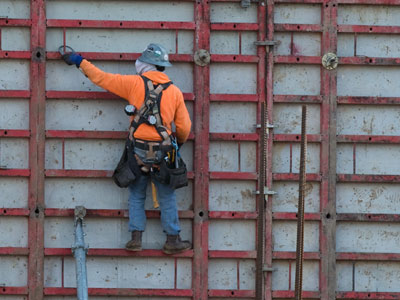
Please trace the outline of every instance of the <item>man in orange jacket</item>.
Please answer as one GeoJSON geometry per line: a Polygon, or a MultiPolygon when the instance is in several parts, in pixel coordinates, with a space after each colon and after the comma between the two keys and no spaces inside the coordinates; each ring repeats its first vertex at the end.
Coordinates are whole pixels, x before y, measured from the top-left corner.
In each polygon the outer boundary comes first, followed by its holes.
{"type": "MultiPolygon", "coordinates": [[[[165,68],[171,66],[166,49],[158,44],[149,44],[135,64],[138,75],[125,75],[106,73],[95,66],[75,52],[68,53],[63,55],[64,61],[70,65],[74,64],[95,84],[125,99],[138,110],[142,107],[148,90],[145,86],[145,79],[152,82],[154,86],[161,85],[166,86],[159,102],[159,113],[162,120],[162,128],[168,137],[172,134],[171,123],[175,122],[177,143],[181,146],[187,139],[190,133],[191,121],[184,100],[183,95],[179,88],[172,84],[168,85],[170,80],[164,72],[165,68]]],[[[129,187],[130,192],[129,201],[129,230],[133,237],[126,245],[126,249],[132,251],[142,251],[142,233],[145,229],[146,221],[144,206],[148,182],[150,178],[149,173],[143,173],[151,168],[159,166],[164,156],[161,145],[165,140],[152,121],[139,124],[133,134],[134,146],[134,152],[129,155],[134,155],[142,169],[142,174],[129,187]]],[[[180,230],[177,208],[175,191],[169,185],[155,180],[161,212],[161,221],[163,229],[168,236],[162,251],[168,254],[180,253],[193,247],[189,241],[182,241],[179,234],[180,230]]]]}

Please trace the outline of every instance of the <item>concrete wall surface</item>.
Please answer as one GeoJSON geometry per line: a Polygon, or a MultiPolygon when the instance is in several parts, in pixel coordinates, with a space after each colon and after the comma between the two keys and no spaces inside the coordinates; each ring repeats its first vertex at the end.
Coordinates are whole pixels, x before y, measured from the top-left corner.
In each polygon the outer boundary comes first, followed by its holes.
{"type": "Polygon", "coordinates": [[[272,299],[292,298],[295,284],[296,216],[298,205],[298,178],[300,163],[301,108],[305,102],[308,107],[306,172],[310,174],[305,189],[305,253],[303,289],[311,299],[331,300],[332,291],[338,293],[338,299],[351,299],[342,293],[351,292],[354,299],[372,299],[370,293],[391,293],[400,299],[400,228],[398,216],[400,212],[400,105],[400,69],[397,65],[400,52],[400,22],[400,3],[389,5],[336,3],[342,1],[251,1],[250,7],[243,8],[240,1],[149,1],[40,0],[43,24],[31,17],[31,9],[39,7],[35,0],[1,0],[0,5],[0,269],[0,300],[25,300],[36,287],[31,277],[35,270],[28,254],[39,248],[43,270],[39,289],[46,300],[74,300],[69,288],[76,288],[75,262],[69,250],[74,242],[73,209],[80,204],[90,210],[84,224],[85,238],[90,250],[87,261],[89,288],[93,289],[91,299],[131,300],[192,299],[201,294],[200,299],[255,299],[258,201],[265,201],[257,193],[259,186],[261,137],[260,130],[261,102],[268,102],[268,122],[273,126],[268,137],[267,187],[276,194],[267,197],[266,265],[274,270],[264,278],[272,299]],[[150,42],[164,44],[174,65],[165,72],[182,91],[193,123],[191,136],[181,151],[189,172],[189,186],[176,191],[182,229],[181,236],[196,245],[188,255],[166,256],[161,253],[165,238],[157,209],[153,208],[150,185],[145,205],[149,215],[143,239],[144,255],[126,252],[123,245],[131,238],[128,229],[128,190],[118,188],[110,177],[120,158],[129,121],[123,110],[127,102],[110,94],[94,84],[74,67],[66,65],[57,54],[58,47],[65,42],[104,71],[123,75],[136,74],[134,61],[150,42]],[[327,52],[335,52],[339,58],[339,68],[328,72],[321,64],[321,57],[327,52]],[[207,48],[211,55],[211,63],[205,67],[198,66],[192,57],[198,48],[207,48]],[[274,18],[265,35],[265,8],[269,5],[274,11],[267,19],[274,18]],[[253,43],[270,38],[279,43],[266,49],[253,43]],[[129,289],[144,289],[151,296],[123,294],[129,289]],[[46,58],[35,57],[37,43],[44,47],[46,58]],[[160,295],[158,290],[167,290],[167,296],[160,295]],[[39,40],[34,29],[43,26],[39,31],[39,40]],[[42,90],[35,94],[37,84],[42,90]]]}

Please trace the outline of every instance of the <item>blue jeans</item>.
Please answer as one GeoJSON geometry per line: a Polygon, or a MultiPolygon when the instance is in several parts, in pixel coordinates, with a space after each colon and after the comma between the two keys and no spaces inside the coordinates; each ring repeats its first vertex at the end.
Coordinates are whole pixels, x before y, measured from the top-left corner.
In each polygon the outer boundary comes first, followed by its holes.
{"type": "MultiPolygon", "coordinates": [[[[147,186],[151,176],[146,176],[142,175],[135,180],[129,187],[130,194],[129,199],[129,231],[144,231],[146,224],[146,218],[144,206],[145,206],[146,194],[147,186]]],[[[154,180],[157,192],[157,198],[160,206],[161,214],[161,222],[164,232],[169,235],[178,235],[180,231],[179,221],[177,208],[175,190],[172,189],[167,185],[154,180]]],[[[135,150],[140,157],[139,151],[135,150]]]]}

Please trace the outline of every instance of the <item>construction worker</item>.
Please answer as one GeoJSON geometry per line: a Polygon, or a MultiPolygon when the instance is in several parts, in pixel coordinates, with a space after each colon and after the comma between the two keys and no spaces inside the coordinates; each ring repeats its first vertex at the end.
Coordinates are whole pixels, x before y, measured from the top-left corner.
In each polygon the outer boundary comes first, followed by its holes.
{"type": "MultiPolygon", "coordinates": [[[[95,84],[125,99],[139,111],[144,102],[148,89],[145,85],[145,80],[149,81],[155,86],[164,85],[159,106],[159,113],[161,117],[164,133],[159,131],[152,123],[142,123],[135,129],[133,134],[134,150],[133,154],[141,168],[141,175],[129,187],[130,192],[129,201],[129,230],[131,234],[131,239],[126,245],[126,249],[132,251],[142,251],[142,233],[145,229],[146,217],[144,208],[147,186],[150,179],[149,173],[161,163],[164,153],[160,145],[170,138],[171,132],[171,123],[175,122],[177,143],[181,145],[186,141],[190,133],[191,123],[181,90],[171,83],[167,75],[162,71],[171,66],[166,49],[162,45],[151,43],[143,52],[135,63],[136,70],[138,75],[124,75],[107,73],[101,70],[75,52],[67,53],[61,56],[68,65],[76,65],[95,84]]],[[[179,234],[180,230],[177,208],[175,190],[168,185],[154,179],[156,185],[161,214],[161,223],[167,238],[162,250],[168,254],[180,253],[192,248],[190,241],[182,241],[179,234]]]]}

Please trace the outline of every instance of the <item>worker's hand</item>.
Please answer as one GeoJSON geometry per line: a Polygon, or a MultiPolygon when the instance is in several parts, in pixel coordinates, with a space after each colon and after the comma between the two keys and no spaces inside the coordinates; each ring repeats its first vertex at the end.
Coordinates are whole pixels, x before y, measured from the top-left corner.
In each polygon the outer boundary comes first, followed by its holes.
{"type": "Polygon", "coordinates": [[[70,52],[72,53],[67,53],[63,55],[62,56],[63,60],[69,65],[73,65],[74,64],[78,67],[79,67],[83,59],[82,56],[74,52],[70,52]]]}

